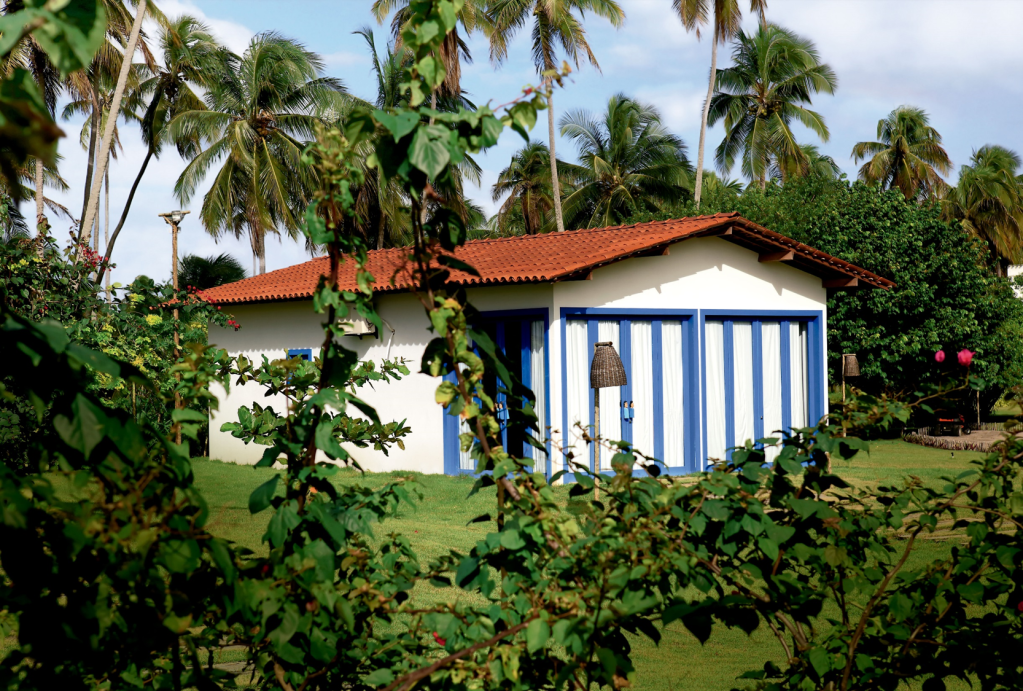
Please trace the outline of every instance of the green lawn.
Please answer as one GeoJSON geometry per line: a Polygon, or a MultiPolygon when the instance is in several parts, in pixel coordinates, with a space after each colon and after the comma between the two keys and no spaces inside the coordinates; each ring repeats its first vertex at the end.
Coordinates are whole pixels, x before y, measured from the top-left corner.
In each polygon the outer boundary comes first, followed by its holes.
{"type": "MultiPolygon", "coordinates": [[[[645,691],[707,691],[735,688],[737,675],[779,655],[780,651],[770,632],[758,631],[751,637],[719,627],[704,647],[681,626],[672,626],[666,631],[659,647],[642,638],[633,641],[637,668],[633,687],[645,691]]],[[[397,518],[381,526],[382,531],[407,534],[424,561],[452,549],[466,551],[493,526],[483,523],[466,525],[471,518],[493,510],[495,500],[492,488],[467,499],[472,479],[415,475],[424,497],[415,507],[404,507],[397,518]]],[[[195,463],[196,482],[211,506],[213,532],[260,552],[264,550],[260,540],[268,515],[251,517],[246,506],[249,492],[275,471],[201,460],[195,463]]],[[[895,441],[872,442],[870,455],[862,454],[850,463],[839,463],[835,470],[854,484],[864,486],[901,482],[905,476],[914,475],[926,481],[935,481],[943,474],[957,474],[981,454],[938,450],[895,441]]],[[[361,475],[353,471],[342,472],[338,484],[362,483],[376,487],[403,473],[361,475]]],[[[950,547],[947,541],[935,540],[925,543],[919,558],[937,555],[950,547]]]]}

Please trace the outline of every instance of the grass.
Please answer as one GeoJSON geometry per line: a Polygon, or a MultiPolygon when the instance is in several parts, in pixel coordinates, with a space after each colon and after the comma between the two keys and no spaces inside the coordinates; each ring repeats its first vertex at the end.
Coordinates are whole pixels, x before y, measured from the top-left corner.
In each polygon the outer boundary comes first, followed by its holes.
{"type": "MultiPolygon", "coordinates": [[[[769,658],[780,662],[781,650],[769,631],[760,629],[751,636],[717,626],[709,642],[703,646],[679,624],[667,627],[659,647],[644,638],[632,640],[636,669],[633,688],[644,691],[703,691],[735,688],[739,673],[761,666],[769,658]]],[[[337,480],[339,486],[356,482],[378,487],[398,476],[415,476],[424,497],[415,507],[404,507],[396,518],[381,526],[381,530],[406,534],[424,562],[452,549],[466,552],[493,527],[487,523],[467,524],[473,517],[492,511],[495,503],[493,488],[467,499],[473,481],[469,478],[403,473],[361,475],[353,471],[342,471],[337,480]]],[[[268,515],[251,516],[246,505],[250,491],[274,474],[272,470],[239,466],[213,461],[201,460],[194,462],[197,484],[211,506],[212,532],[264,554],[261,538],[268,515]]],[[[854,485],[870,488],[882,484],[895,484],[912,475],[934,484],[943,475],[959,473],[982,454],[967,452],[951,452],[908,444],[901,441],[873,441],[869,454],[861,454],[849,463],[840,462],[834,469],[854,485]]],[[[923,543],[916,558],[922,560],[938,557],[950,548],[950,540],[934,540],[923,543]]],[[[567,488],[558,490],[567,499],[567,488]]]]}

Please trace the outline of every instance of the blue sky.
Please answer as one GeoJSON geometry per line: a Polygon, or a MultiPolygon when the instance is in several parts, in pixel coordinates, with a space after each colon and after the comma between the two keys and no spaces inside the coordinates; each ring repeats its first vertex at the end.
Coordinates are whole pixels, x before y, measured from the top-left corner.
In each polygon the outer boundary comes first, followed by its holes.
{"type": "MultiPolygon", "coordinates": [[[[857,172],[849,153],[855,142],[875,138],[877,121],[901,103],[922,107],[929,113],[955,164],[967,163],[973,149],[992,142],[1023,152],[1018,113],[1023,101],[1023,83],[1014,78],[1023,57],[1017,29],[1023,25],[1023,2],[1016,0],[769,0],[768,19],[813,40],[840,80],[836,95],[816,98],[813,107],[824,115],[832,135],[826,144],[804,130],[799,136],[833,157],[852,178],[857,172]]],[[[602,70],[584,64],[555,96],[555,115],[578,109],[600,111],[610,95],[621,92],[656,106],[671,129],[683,138],[695,163],[701,105],[705,95],[711,45],[685,33],[671,11],[671,0],[621,0],[628,19],[618,31],[599,18],[587,17],[585,27],[602,70]]],[[[190,14],[204,20],[229,48],[241,53],[254,33],[273,30],[300,41],[324,57],[327,74],[340,78],[352,93],[371,98],[375,89],[364,41],[351,32],[368,25],[377,33],[378,48],[387,40],[389,25],[377,26],[370,13],[371,0],[291,0],[285,3],[266,0],[164,0],[158,4],[168,15],[190,14]]],[[[116,248],[114,281],[128,282],[140,272],[161,280],[170,275],[170,235],[158,213],[179,208],[173,194],[174,182],[186,163],[170,150],[148,168],[116,248]]],[[[463,85],[475,102],[505,103],[536,78],[530,58],[527,32],[510,46],[509,59],[499,69],[490,63],[485,38],[469,40],[475,63],[463,67],[463,85]]],[[[124,150],[111,169],[111,213],[115,224],[145,152],[136,130],[125,126],[121,134],[124,150]]],[[[180,251],[200,254],[233,253],[251,272],[251,253],[246,239],[214,242],[201,228],[197,218],[202,196],[196,196],[180,237],[180,251]]],[[[61,142],[62,172],[72,189],[60,198],[77,214],[81,204],[86,156],[78,142],[81,120],[61,124],[69,136],[61,142]]],[[[484,170],[482,187],[468,191],[489,213],[496,208],[489,189],[513,152],[524,142],[508,131],[499,145],[478,159],[484,170]]],[[[267,239],[267,270],[282,268],[309,258],[299,243],[286,239],[267,239]]],[[[558,158],[574,160],[576,152],[569,141],[557,141],[558,158]]],[[[723,134],[720,126],[708,131],[708,160],[723,134]]],[[[728,65],[731,46],[719,49],[719,66],[728,65]]],[[[52,221],[57,237],[66,237],[65,220],[52,221]]],[[[546,140],[545,120],[533,131],[536,138],[546,140]]]]}

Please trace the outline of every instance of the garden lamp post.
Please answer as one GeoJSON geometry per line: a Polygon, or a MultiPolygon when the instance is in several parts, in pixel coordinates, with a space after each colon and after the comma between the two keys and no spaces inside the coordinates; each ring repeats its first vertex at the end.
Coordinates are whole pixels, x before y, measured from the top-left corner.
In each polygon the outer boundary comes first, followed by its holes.
{"type": "Polygon", "coordinates": [[[621,360],[614,347],[612,342],[597,342],[591,366],[590,379],[590,385],[594,390],[594,418],[595,422],[594,469],[595,473],[594,486],[594,501],[599,500],[599,488],[597,482],[597,475],[599,477],[601,448],[599,441],[600,429],[600,397],[599,392],[601,388],[616,387],[627,385],[627,377],[621,360]]]}
{"type": "MultiPolygon", "coordinates": [[[[179,289],[178,282],[178,237],[179,227],[185,216],[190,213],[189,211],[175,210],[175,211],[159,214],[171,227],[172,237],[172,283],[175,294],[175,306],[173,311],[174,327],[174,354],[175,360],[180,356],[178,327],[179,311],[177,307],[177,299],[176,295],[179,289]]],[[[176,424],[176,443],[181,444],[181,437],[180,424],[176,424]]],[[[175,391],[175,409],[181,409],[180,394],[175,391]]],[[[180,382],[180,374],[176,377],[180,382]]]]}

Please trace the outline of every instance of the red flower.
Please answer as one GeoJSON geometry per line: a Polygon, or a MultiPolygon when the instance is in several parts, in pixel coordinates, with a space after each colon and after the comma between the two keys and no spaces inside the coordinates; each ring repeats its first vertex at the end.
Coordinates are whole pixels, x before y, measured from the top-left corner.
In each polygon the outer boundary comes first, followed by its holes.
{"type": "Polygon", "coordinates": [[[975,353],[970,351],[967,349],[963,349],[957,355],[959,364],[963,366],[968,367],[971,365],[972,359],[975,353]]]}
{"type": "Polygon", "coordinates": [[[445,646],[446,644],[446,640],[439,637],[439,636],[437,632],[433,632],[432,634],[434,638],[435,641],[441,646],[445,646]]]}
{"type": "Polygon", "coordinates": [[[1017,609],[1018,611],[1023,612],[1023,602],[1022,600],[1019,604],[1018,602],[1017,609]]]}
{"type": "Polygon", "coordinates": [[[941,363],[945,361],[946,355],[943,350],[940,350],[935,353],[934,358],[936,362],[941,363]]]}

